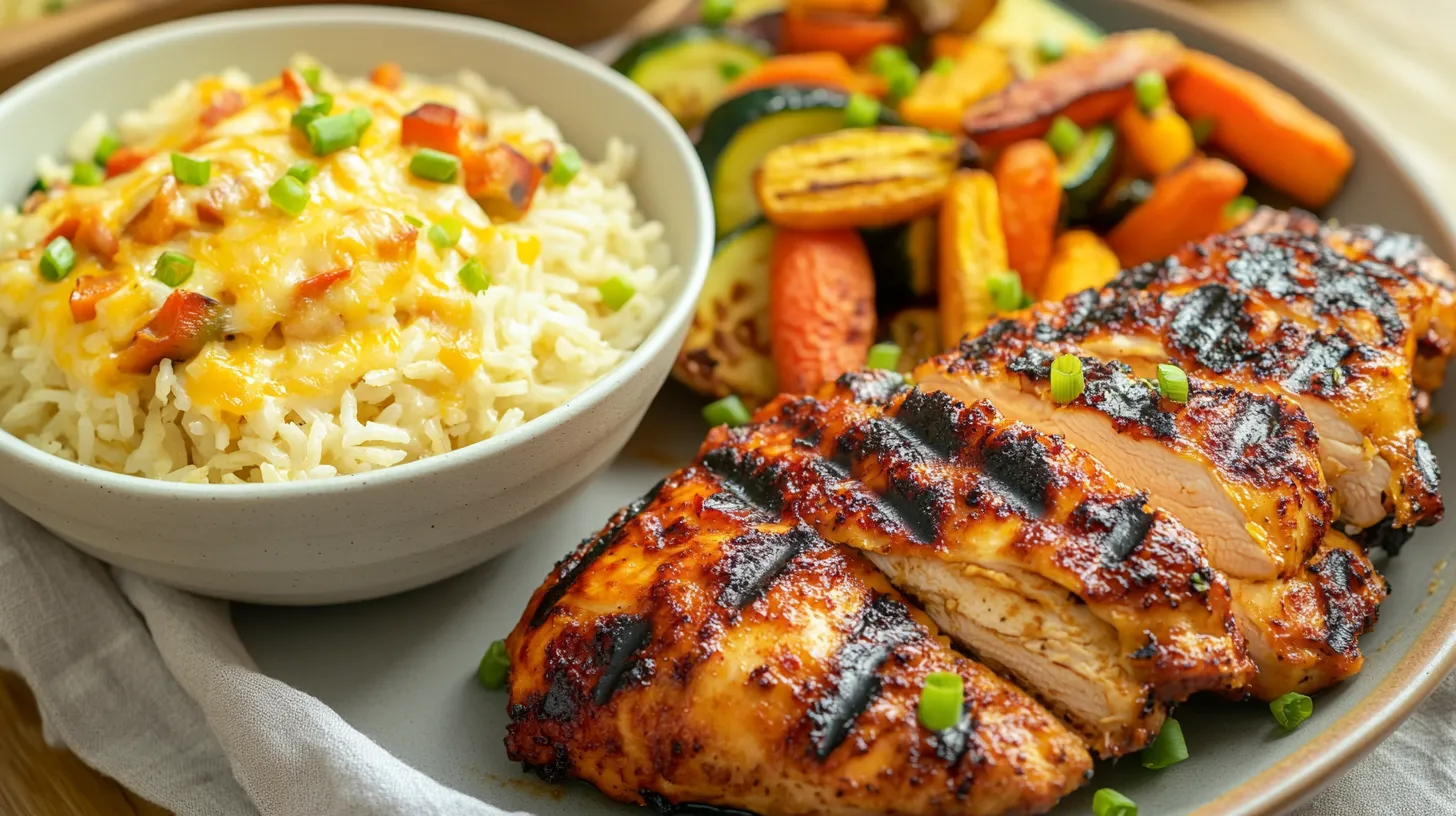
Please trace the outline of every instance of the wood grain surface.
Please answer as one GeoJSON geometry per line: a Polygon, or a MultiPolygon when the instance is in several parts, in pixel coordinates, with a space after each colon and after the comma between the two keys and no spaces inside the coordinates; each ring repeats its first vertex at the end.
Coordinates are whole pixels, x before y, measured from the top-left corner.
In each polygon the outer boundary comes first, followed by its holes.
{"type": "MultiPolygon", "coordinates": [[[[1450,49],[1449,33],[1456,30],[1456,3],[1431,0],[1194,0],[1193,4],[1224,25],[1275,50],[1308,69],[1369,116],[1428,185],[1448,216],[1456,216],[1456,154],[1449,147],[1456,125],[1456,49],[1450,49]]],[[[129,794],[117,784],[93,772],[70,754],[46,747],[32,697],[17,677],[0,674],[0,813],[11,816],[159,816],[165,812],[129,794]]]]}

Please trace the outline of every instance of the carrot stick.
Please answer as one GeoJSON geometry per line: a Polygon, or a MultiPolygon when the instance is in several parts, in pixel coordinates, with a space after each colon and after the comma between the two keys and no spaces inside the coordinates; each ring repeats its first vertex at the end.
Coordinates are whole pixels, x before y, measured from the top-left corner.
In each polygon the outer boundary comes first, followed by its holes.
{"type": "Polygon", "coordinates": [[[757,88],[783,84],[796,84],[828,87],[848,91],[859,91],[876,95],[883,95],[883,82],[856,74],[842,54],[831,51],[814,52],[776,56],[764,62],[737,79],[729,88],[728,95],[735,96],[757,88]]]}
{"type": "Polygon", "coordinates": [[[1028,140],[1015,143],[1004,150],[993,171],[998,193],[1009,267],[1020,275],[1025,292],[1035,295],[1040,293],[1046,273],[1056,231],[1062,195],[1056,154],[1044,140],[1028,140]]]}
{"type": "Polygon", "coordinates": [[[1184,243],[1198,240],[1219,231],[1225,207],[1240,195],[1247,181],[1244,173],[1235,166],[1218,159],[1200,158],[1186,164],[1158,180],[1149,199],[1132,210],[1107,236],[1107,241],[1125,267],[1163,258],[1178,250],[1184,243]]]}
{"type": "Polygon", "coordinates": [[[1116,128],[1131,157],[1139,169],[1154,178],[1169,172],[1192,156],[1196,149],[1191,125],[1170,106],[1165,104],[1146,114],[1134,104],[1126,106],[1116,119],[1116,128]]]}
{"type": "Polygon", "coordinates": [[[904,21],[897,17],[867,18],[844,14],[813,14],[790,11],[783,16],[781,38],[781,50],[790,53],[836,51],[851,63],[859,60],[881,45],[905,45],[909,39],[909,31],[904,21]]]}
{"type": "Polygon", "coordinates": [[[1336,127],[1266,80],[1203,52],[1188,52],[1183,73],[1171,83],[1171,95],[1178,109],[1190,119],[1209,117],[1215,122],[1210,144],[1233,157],[1243,167],[1308,207],[1316,208],[1325,204],[1338,192],[1353,161],[1353,151],[1336,127]]]}
{"type": "Polygon", "coordinates": [[[843,373],[863,366],[875,333],[874,280],[870,259],[861,237],[855,230],[803,231],[783,229],[774,238],[770,263],[770,333],[772,353],[781,389],[787,393],[809,393],[843,373]]]}

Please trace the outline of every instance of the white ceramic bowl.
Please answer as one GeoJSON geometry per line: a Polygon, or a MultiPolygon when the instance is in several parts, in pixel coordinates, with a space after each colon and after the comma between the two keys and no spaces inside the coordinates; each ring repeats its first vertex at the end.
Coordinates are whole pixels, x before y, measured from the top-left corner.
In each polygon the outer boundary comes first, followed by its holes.
{"type": "Polygon", "coordinates": [[[182,80],[237,65],[258,78],[274,74],[296,53],[307,52],[345,75],[364,75],[381,60],[397,61],[412,72],[443,76],[468,67],[554,118],[567,138],[590,156],[600,156],[610,136],[637,146],[640,160],[631,183],[646,214],[663,222],[681,284],[660,324],[624,363],[564,405],[508,433],[441,456],[371,473],[305,483],[233,486],[173,484],[116,474],[63,461],[0,431],[0,497],[81,549],[104,560],[192,591],[233,599],[280,603],[314,603],[364,599],[412,588],[467,569],[500,553],[512,539],[490,533],[568,491],[619,453],[665,379],[685,332],[711,256],[713,216],[705,179],[690,142],[664,109],[630,82],[584,55],[522,31],[473,18],[402,9],[332,6],[251,11],[202,17],[144,30],[86,50],[45,70],[0,97],[0,200],[20,201],[31,183],[35,156],[62,152],[71,133],[96,109],[112,114],[138,107],[182,80]]]}

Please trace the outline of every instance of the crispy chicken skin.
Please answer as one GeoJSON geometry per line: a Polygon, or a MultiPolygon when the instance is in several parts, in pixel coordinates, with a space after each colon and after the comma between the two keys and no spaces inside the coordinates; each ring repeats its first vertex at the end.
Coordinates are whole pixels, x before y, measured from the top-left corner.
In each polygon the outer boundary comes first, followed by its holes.
{"type": "Polygon", "coordinates": [[[1266,579],[1295,573],[1317,546],[1332,521],[1332,508],[1317,456],[1318,438],[1311,423],[1294,403],[1276,395],[1248,392],[1190,377],[1186,405],[1161,398],[1156,386],[1134,376],[1125,364],[1082,356],[1085,389],[1077,399],[1062,405],[1053,399],[1049,380],[1054,353],[1016,338],[994,343],[984,339],[966,343],[948,361],[933,360],[917,368],[915,379],[922,388],[942,390],[963,400],[988,399],[1010,417],[1064,437],[1105,465],[1118,480],[1147,489],[1153,504],[1169,511],[1200,538],[1214,567],[1231,577],[1266,579]]]}
{"type": "Polygon", "coordinates": [[[782,816],[1040,813],[1090,777],[1091,760],[1080,740],[1030,697],[982,666],[952,653],[926,615],[910,606],[859,553],[825,541],[806,526],[780,517],[775,499],[753,481],[729,482],[703,465],[678,471],[563,560],[533,598],[507,642],[511,663],[508,753],[550,780],[581,778],[619,801],[660,806],[700,803],[782,816]],[[956,672],[965,682],[966,702],[961,724],[936,733],[917,721],[917,704],[927,673],[956,672]]]}
{"type": "Polygon", "coordinates": [[[1156,733],[1165,712],[1162,704],[1201,690],[1233,690],[1243,685],[1251,668],[1229,606],[1226,582],[1209,564],[1197,539],[1165,513],[1146,508],[1147,497],[1116,482],[1096,461],[1055,438],[1006,420],[986,402],[967,406],[946,395],[907,388],[900,376],[887,371],[845,374],[816,397],[781,397],[760,410],[757,423],[738,429],[715,428],[704,445],[701,462],[731,479],[752,481],[782,501],[785,513],[809,525],[828,540],[865,550],[898,587],[916,596],[949,634],[1012,675],[1081,732],[1099,754],[1113,756],[1139,749],[1156,733]]]}

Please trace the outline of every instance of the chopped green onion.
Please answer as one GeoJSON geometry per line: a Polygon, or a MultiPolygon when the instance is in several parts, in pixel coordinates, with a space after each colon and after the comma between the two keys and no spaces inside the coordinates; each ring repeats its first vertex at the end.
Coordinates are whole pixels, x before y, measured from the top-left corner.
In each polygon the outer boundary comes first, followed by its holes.
{"type": "Polygon", "coordinates": [[[614,276],[601,284],[597,287],[605,305],[613,311],[620,311],[626,304],[635,295],[636,291],[634,287],[619,276],[614,276]]]}
{"type": "Polygon", "coordinates": [[[1014,311],[1022,307],[1024,298],[1024,291],[1020,276],[1014,272],[992,274],[987,280],[987,287],[997,313],[1014,311]]]}
{"type": "Polygon", "coordinates": [[[1198,117],[1191,122],[1190,126],[1194,140],[1196,146],[1202,147],[1208,140],[1215,128],[1215,120],[1210,117],[1198,117]]]}
{"type": "Polygon", "coordinates": [[[454,217],[447,216],[431,226],[427,232],[427,237],[434,246],[441,250],[449,249],[457,244],[463,232],[463,223],[454,217]]]}
{"type": "Polygon", "coordinates": [[[403,220],[408,224],[417,229],[424,226],[424,222],[415,216],[407,214],[403,216],[403,220]]]}
{"type": "Polygon", "coordinates": [[[317,64],[300,69],[299,72],[309,86],[316,91],[319,87],[321,82],[321,69],[317,64]]]}
{"type": "Polygon", "coordinates": [[[895,45],[881,45],[874,48],[869,59],[869,67],[874,74],[888,78],[891,72],[899,66],[912,64],[905,50],[895,45]]]}
{"type": "Polygon", "coordinates": [[[1084,379],[1082,361],[1074,355],[1066,354],[1058,357],[1053,361],[1050,372],[1050,379],[1052,395],[1055,402],[1063,404],[1073,402],[1084,390],[1084,379]]]}
{"type": "Polygon", "coordinates": [[[75,265],[75,254],[74,249],[68,239],[63,236],[58,236],[47,245],[42,254],[39,263],[39,273],[46,279],[53,282],[59,281],[66,277],[73,269],[75,265]]]}
{"type": "Polygon", "coordinates": [[[473,294],[478,294],[488,289],[491,284],[490,278],[477,258],[471,258],[460,268],[458,275],[464,287],[473,294]]]}
{"type": "Polygon", "coordinates": [[[459,158],[453,155],[429,148],[423,148],[412,157],[409,166],[410,172],[415,176],[426,180],[444,183],[453,181],[458,174],[461,164],[459,158]]]}
{"type": "Polygon", "coordinates": [[[78,186],[97,186],[105,180],[105,170],[94,163],[82,162],[73,166],[71,184],[78,186]]]}
{"type": "Polygon", "coordinates": [[[1060,38],[1049,35],[1044,35],[1037,41],[1036,52],[1039,60],[1044,63],[1052,63],[1062,59],[1065,54],[1065,42],[1060,38]]]}
{"type": "Polygon", "coordinates": [[[1224,214],[1226,218],[1241,221],[1246,220],[1259,206],[1257,200],[1250,196],[1240,195],[1225,206],[1224,214]]]}
{"type": "Polygon", "coordinates": [[[504,641],[498,640],[491,643],[480,662],[477,672],[477,679],[483,687],[494,690],[503,688],[507,680],[510,664],[504,641]]]}
{"type": "Polygon", "coordinates": [[[734,10],[734,0],[703,0],[701,18],[703,23],[708,26],[720,26],[730,19],[734,10]]]}
{"type": "Polygon", "coordinates": [[[892,99],[903,99],[911,94],[919,81],[920,75],[919,67],[912,63],[907,61],[904,63],[893,67],[886,76],[888,93],[892,99]]]}
{"type": "Polygon", "coordinates": [[[1084,136],[1082,129],[1071,120],[1064,116],[1058,116],[1053,121],[1045,137],[1047,142],[1060,157],[1065,158],[1071,154],[1083,140],[1084,136]]]}
{"type": "Polygon", "coordinates": [[[318,93],[313,98],[302,103],[291,118],[291,125],[301,130],[305,130],[308,124],[318,118],[329,115],[332,111],[333,101],[332,95],[325,93],[318,93]]]}
{"type": "Polygon", "coordinates": [[[934,74],[941,75],[948,75],[954,71],[956,64],[956,60],[949,56],[943,56],[936,59],[930,67],[929,71],[934,74]]]}
{"type": "Polygon", "coordinates": [[[268,189],[268,196],[278,208],[291,216],[296,217],[304,211],[311,197],[308,190],[301,181],[291,175],[284,175],[268,189]]]}
{"type": "Polygon", "coordinates": [[[28,195],[38,192],[46,192],[48,189],[48,185],[45,179],[38,176],[33,183],[27,193],[28,195]]]}
{"type": "Polygon", "coordinates": [[[372,114],[367,108],[357,107],[349,111],[349,117],[355,122],[357,131],[361,137],[363,133],[372,124],[373,118],[372,114]]]}
{"type": "Polygon", "coordinates": [[[719,65],[719,73],[721,78],[725,81],[731,82],[741,76],[745,72],[745,67],[739,63],[731,62],[724,62],[719,65]]]}
{"type": "Polygon", "coordinates": [[[1269,705],[1271,711],[1276,721],[1287,731],[1292,731],[1313,714],[1313,701],[1309,696],[1295,692],[1289,692],[1273,700],[1269,705]]]}
{"type": "Polygon", "coordinates": [[[748,423],[752,419],[749,411],[737,395],[730,395],[705,406],[702,410],[702,416],[711,426],[726,425],[730,427],[738,427],[748,423]]]}
{"type": "Polygon", "coordinates": [[[902,353],[901,348],[897,344],[887,342],[873,345],[869,350],[865,366],[870,369],[887,370],[895,370],[898,366],[902,353]]]}
{"type": "Polygon", "coordinates": [[[873,127],[877,122],[881,112],[881,103],[871,96],[861,93],[853,93],[850,98],[844,110],[844,122],[847,127],[873,127]]]}
{"type": "Polygon", "coordinates": [[[194,271],[195,261],[184,254],[172,251],[165,251],[158,259],[155,265],[153,273],[154,278],[170,287],[175,288],[181,285],[190,278],[194,271]]]}
{"type": "Polygon", "coordinates": [[[1211,587],[1208,577],[1202,570],[1197,570],[1192,575],[1190,579],[1190,583],[1193,589],[1200,593],[1207,593],[1211,587]]]}
{"type": "Polygon", "coordinates": [[[174,176],[181,183],[194,186],[203,186],[210,180],[211,160],[196,159],[181,153],[173,152],[171,156],[171,164],[174,176]]]}
{"type": "Polygon", "coordinates": [[[119,138],[113,133],[108,131],[102,135],[94,152],[93,157],[94,162],[98,165],[104,166],[109,159],[121,146],[119,138]]]}
{"type": "Polygon", "coordinates": [[[931,731],[942,731],[955,726],[960,722],[964,707],[964,681],[960,675],[949,672],[932,672],[926,676],[918,705],[918,718],[921,725],[931,731]]]}
{"type": "Polygon", "coordinates": [[[1159,770],[1188,759],[1189,755],[1181,727],[1176,719],[1168,718],[1150,745],[1139,753],[1140,764],[1146,769],[1159,770]]]}
{"type": "Polygon", "coordinates": [[[1187,374],[1178,366],[1170,364],[1158,364],[1157,369],[1157,376],[1159,391],[1163,398],[1180,403],[1188,403],[1189,385],[1187,374]]]}
{"type": "Polygon", "coordinates": [[[574,147],[566,146],[560,149],[552,162],[548,180],[553,186],[567,186],[580,171],[582,164],[581,156],[574,147]]]}
{"type": "Polygon", "coordinates": [[[1144,114],[1150,113],[1165,103],[1168,97],[1168,92],[1165,78],[1161,72],[1156,70],[1148,70],[1140,73],[1134,78],[1133,87],[1137,105],[1144,114]]]}
{"type": "Polygon", "coordinates": [[[1331,368],[1329,372],[1330,381],[1333,388],[1340,388],[1344,386],[1346,378],[1342,368],[1338,365],[1331,368]]]}
{"type": "Polygon", "coordinates": [[[1093,799],[1093,816],[1137,816],[1138,810],[1137,806],[1133,801],[1122,794],[1110,788],[1102,788],[1095,792],[1093,799]]]}
{"type": "Polygon", "coordinates": [[[324,156],[357,145],[360,139],[361,131],[357,122],[352,115],[348,113],[315,118],[307,123],[304,128],[314,154],[318,156],[324,156]]]}
{"type": "Polygon", "coordinates": [[[314,163],[307,161],[300,161],[291,166],[287,171],[287,175],[297,179],[301,182],[306,183],[312,180],[317,175],[319,167],[314,163]]]}

